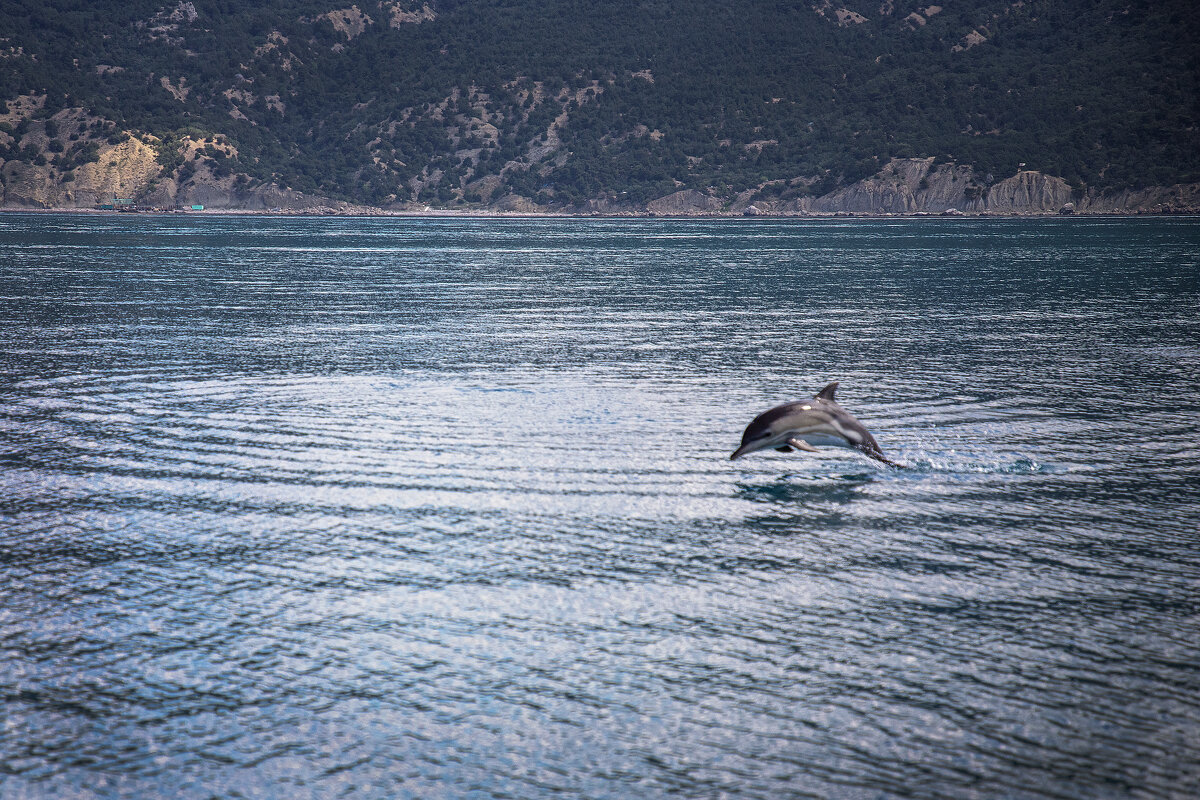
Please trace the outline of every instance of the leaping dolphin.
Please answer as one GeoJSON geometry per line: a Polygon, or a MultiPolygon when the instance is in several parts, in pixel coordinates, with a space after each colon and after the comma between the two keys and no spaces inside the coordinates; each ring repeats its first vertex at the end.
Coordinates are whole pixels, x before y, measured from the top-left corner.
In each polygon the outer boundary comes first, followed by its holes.
{"type": "Polygon", "coordinates": [[[871,433],[854,417],[835,401],[838,381],[830,383],[810,400],[786,403],[759,414],[745,429],[741,444],[730,456],[731,460],[762,449],[773,448],[782,452],[792,452],[793,448],[815,453],[821,452],[813,445],[821,445],[853,448],[873,459],[894,467],[906,467],[885,457],[871,433]]]}

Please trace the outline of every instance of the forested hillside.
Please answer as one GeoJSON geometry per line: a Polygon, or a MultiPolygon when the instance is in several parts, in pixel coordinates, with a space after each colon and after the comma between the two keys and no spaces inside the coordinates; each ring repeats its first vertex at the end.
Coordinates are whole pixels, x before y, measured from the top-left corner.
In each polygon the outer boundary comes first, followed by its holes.
{"type": "Polygon", "coordinates": [[[0,1],[0,180],[98,183],[101,166],[121,170],[116,153],[150,177],[127,181],[143,193],[205,179],[243,192],[265,184],[372,205],[426,204],[461,208],[518,197],[546,208],[640,204],[686,188],[719,199],[746,192],[765,201],[821,196],[879,172],[894,159],[932,157],[939,163],[968,165],[979,193],[1022,168],[1060,177],[1078,194],[1200,181],[1200,14],[1193,0],[945,0],[945,6],[899,0],[788,2],[784,0],[370,0],[283,0],[265,5],[237,0],[0,1]]]}

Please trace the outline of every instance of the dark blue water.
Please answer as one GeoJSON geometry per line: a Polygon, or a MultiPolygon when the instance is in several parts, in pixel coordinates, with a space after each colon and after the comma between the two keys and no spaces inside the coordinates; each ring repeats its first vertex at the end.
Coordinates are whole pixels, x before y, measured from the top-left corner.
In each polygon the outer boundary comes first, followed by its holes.
{"type": "Polygon", "coordinates": [[[1058,798],[1194,797],[1200,783],[1200,220],[681,221],[304,219],[5,215],[0,231],[0,798],[787,797],[1058,798]],[[840,380],[839,398],[909,470],[884,469],[849,450],[727,458],[754,414],[840,380]]]}

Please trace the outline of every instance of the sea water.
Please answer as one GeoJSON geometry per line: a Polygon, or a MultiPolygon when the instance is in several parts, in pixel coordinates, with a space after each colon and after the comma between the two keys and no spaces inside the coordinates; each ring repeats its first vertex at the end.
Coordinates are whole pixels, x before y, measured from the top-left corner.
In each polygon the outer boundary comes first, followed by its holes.
{"type": "Polygon", "coordinates": [[[0,798],[788,797],[1061,798],[1200,796],[1200,227],[1198,219],[711,220],[441,219],[3,214],[0,225],[0,798]],[[809,396],[836,379],[839,399],[908,470],[889,469],[847,450],[729,457],[751,417],[776,404],[809,396]]]}

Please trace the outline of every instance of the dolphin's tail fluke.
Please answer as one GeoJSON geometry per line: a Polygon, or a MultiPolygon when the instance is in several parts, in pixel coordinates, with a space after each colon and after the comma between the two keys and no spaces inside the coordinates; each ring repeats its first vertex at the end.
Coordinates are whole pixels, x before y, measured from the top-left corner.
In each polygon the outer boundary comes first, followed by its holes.
{"type": "Polygon", "coordinates": [[[892,467],[899,468],[908,468],[908,465],[893,461],[886,457],[872,435],[863,429],[864,441],[855,448],[872,459],[892,467]]]}
{"type": "Polygon", "coordinates": [[[865,455],[872,459],[880,462],[891,467],[905,469],[909,468],[909,465],[902,463],[893,461],[882,454],[877,445],[874,449],[865,445],[857,449],[865,455]]]}

